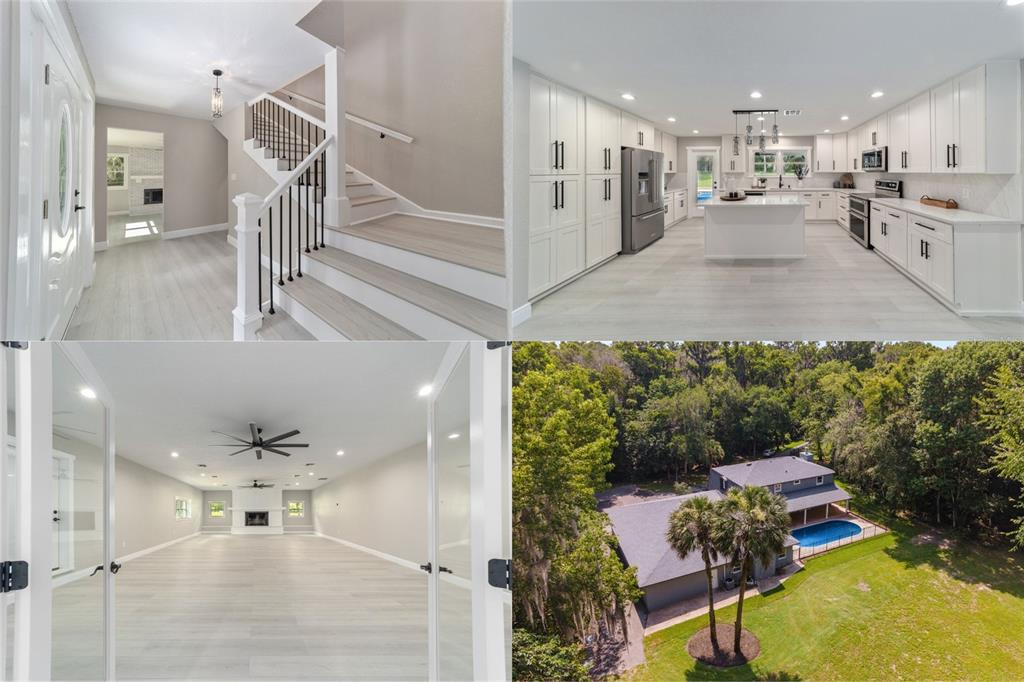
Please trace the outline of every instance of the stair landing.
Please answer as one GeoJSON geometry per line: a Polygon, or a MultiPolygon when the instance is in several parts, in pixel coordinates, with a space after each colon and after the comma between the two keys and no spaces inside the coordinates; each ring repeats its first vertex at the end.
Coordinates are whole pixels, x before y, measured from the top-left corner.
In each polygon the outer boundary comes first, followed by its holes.
{"type": "Polygon", "coordinates": [[[505,273],[505,247],[503,230],[487,227],[401,214],[394,214],[343,227],[325,226],[334,231],[417,253],[503,277],[505,273]]]}

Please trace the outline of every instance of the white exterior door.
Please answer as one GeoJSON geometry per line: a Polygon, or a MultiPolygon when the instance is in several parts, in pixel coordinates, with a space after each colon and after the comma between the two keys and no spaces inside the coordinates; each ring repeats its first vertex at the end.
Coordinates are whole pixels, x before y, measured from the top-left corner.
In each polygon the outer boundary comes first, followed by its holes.
{"type": "Polygon", "coordinates": [[[703,203],[714,197],[717,190],[720,176],[720,148],[687,148],[687,170],[691,206],[695,215],[699,217],[704,217],[703,203]]]}

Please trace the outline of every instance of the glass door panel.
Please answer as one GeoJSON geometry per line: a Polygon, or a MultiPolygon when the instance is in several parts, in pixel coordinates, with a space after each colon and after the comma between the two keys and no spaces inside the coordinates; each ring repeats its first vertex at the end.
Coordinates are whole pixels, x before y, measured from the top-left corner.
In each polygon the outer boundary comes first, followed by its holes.
{"type": "MultiPolygon", "coordinates": [[[[17,350],[3,347],[0,372],[3,382],[3,399],[0,403],[3,407],[3,413],[0,417],[0,421],[3,425],[4,445],[0,473],[0,541],[0,556],[5,560],[18,560],[17,525],[19,521],[18,476],[18,460],[16,448],[16,356],[17,350]]],[[[0,675],[2,680],[13,680],[14,638],[15,627],[14,616],[14,593],[0,594],[0,675]]]]}
{"type": "Polygon", "coordinates": [[[437,526],[435,555],[437,559],[437,654],[438,676],[440,680],[472,680],[474,671],[473,644],[470,521],[470,351],[466,348],[436,398],[433,411],[436,473],[436,511],[437,526]]]}
{"type": "Polygon", "coordinates": [[[717,153],[711,152],[698,152],[695,156],[695,199],[694,204],[697,208],[699,213],[703,214],[703,204],[713,198],[717,185],[717,153]]]}
{"type": "Polygon", "coordinates": [[[52,680],[88,680],[104,679],[106,675],[105,658],[106,647],[104,545],[105,522],[107,509],[104,483],[106,475],[106,458],[105,409],[93,390],[58,346],[54,348],[53,359],[52,506],[52,572],[53,580],[52,629],[52,680]]]}

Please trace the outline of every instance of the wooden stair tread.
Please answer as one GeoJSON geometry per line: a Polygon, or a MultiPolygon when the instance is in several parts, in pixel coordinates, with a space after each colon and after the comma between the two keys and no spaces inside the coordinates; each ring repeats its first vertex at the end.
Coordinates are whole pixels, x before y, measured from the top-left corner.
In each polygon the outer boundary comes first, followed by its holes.
{"type": "MultiPolygon", "coordinates": [[[[283,291],[345,337],[354,340],[420,340],[420,337],[355,300],[311,277],[305,275],[281,286],[274,280],[274,287],[283,291]]],[[[269,270],[262,269],[265,283],[269,277],[269,270]]]]}
{"type": "Polygon", "coordinates": [[[358,206],[392,200],[394,199],[394,197],[370,194],[365,196],[350,198],[349,200],[351,206],[358,206]]]}
{"type": "Polygon", "coordinates": [[[363,187],[372,186],[372,183],[368,182],[353,181],[349,181],[345,183],[347,188],[356,187],[363,187]]]}
{"type": "Polygon", "coordinates": [[[486,227],[400,214],[378,218],[339,228],[327,225],[328,229],[413,252],[500,276],[505,275],[505,255],[504,234],[502,230],[486,227]]]}
{"type": "Polygon", "coordinates": [[[506,313],[503,309],[480,300],[341,250],[328,246],[310,254],[311,258],[394,295],[474,332],[487,339],[504,339],[507,335],[506,313]]]}

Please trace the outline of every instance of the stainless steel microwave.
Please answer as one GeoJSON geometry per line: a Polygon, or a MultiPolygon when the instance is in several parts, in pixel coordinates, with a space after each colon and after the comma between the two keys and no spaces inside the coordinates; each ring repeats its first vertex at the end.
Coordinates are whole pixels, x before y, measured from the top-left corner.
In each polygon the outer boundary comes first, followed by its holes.
{"type": "Polygon", "coordinates": [[[862,151],[862,170],[866,172],[887,172],[887,146],[883,146],[862,151]]]}

